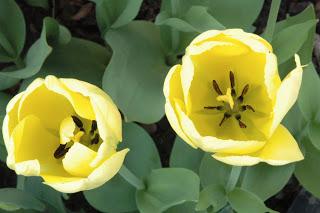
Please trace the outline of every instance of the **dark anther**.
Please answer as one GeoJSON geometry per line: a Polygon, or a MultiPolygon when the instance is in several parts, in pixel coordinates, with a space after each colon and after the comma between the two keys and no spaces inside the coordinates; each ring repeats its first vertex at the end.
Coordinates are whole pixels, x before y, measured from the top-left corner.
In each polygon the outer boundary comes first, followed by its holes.
{"type": "Polygon", "coordinates": [[[245,105],[241,106],[241,109],[239,110],[244,111],[248,109],[252,111],[253,112],[255,112],[254,108],[250,105],[245,105]]]}
{"type": "Polygon", "coordinates": [[[249,86],[250,85],[246,84],[242,91],[241,95],[242,97],[248,92],[249,86]]]}
{"type": "Polygon", "coordinates": [[[55,150],[54,155],[55,158],[58,159],[62,157],[68,152],[69,148],[66,148],[66,144],[60,144],[58,148],[55,150]]]}
{"type": "Polygon", "coordinates": [[[239,124],[240,128],[246,128],[247,127],[241,120],[241,116],[242,115],[239,114],[235,115],[235,117],[239,124]]]}
{"type": "Polygon", "coordinates": [[[100,143],[99,142],[99,134],[96,134],[92,140],[91,141],[91,145],[96,144],[100,143]]]}
{"type": "Polygon", "coordinates": [[[84,131],[83,124],[81,120],[77,117],[76,116],[72,116],[72,118],[77,127],[82,131],[84,131]]]}
{"type": "Polygon", "coordinates": [[[93,120],[91,126],[90,134],[92,135],[97,129],[97,124],[96,120],[93,120]]]}
{"type": "Polygon", "coordinates": [[[234,75],[232,71],[230,71],[229,75],[231,87],[231,94],[233,97],[237,95],[236,94],[235,89],[234,90],[235,84],[234,75]]]}
{"type": "Polygon", "coordinates": [[[226,112],[225,112],[223,117],[219,125],[220,127],[222,125],[224,121],[231,117],[231,114],[230,114],[226,112]]]}
{"type": "Polygon", "coordinates": [[[218,83],[214,80],[212,82],[214,90],[220,95],[223,95],[219,87],[218,83]]]}
{"type": "Polygon", "coordinates": [[[221,111],[225,108],[222,106],[207,106],[203,108],[206,109],[211,109],[209,110],[214,109],[221,111]]]}

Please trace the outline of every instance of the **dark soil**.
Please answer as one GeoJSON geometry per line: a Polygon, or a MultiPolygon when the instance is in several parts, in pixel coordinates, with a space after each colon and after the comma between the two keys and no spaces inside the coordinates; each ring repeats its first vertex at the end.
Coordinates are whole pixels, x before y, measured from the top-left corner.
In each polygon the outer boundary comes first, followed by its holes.
{"type": "MultiPolygon", "coordinates": [[[[104,44],[95,20],[95,6],[92,2],[85,0],[56,0],[55,6],[51,0],[51,9],[47,11],[41,8],[30,7],[22,1],[17,1],[22,9],[27,23],[27,37],[25,49],[24,51],[28,50],[35,40],[39,38],[42,27],[42,19],[47,16],[54,16],[59,22],[70,30],[73,36],[82,38],[104,44]]],[[[148,125],[142,125],[150,134],[154,140],[159,151],[162,163],[164,167],[169,167],[169,158],[175,137],[175,133],[171,128],[166,118],[164,118],[156,124],[148,125]]],[[[280,193],[267,201],[268,206],[280,212],[286,212],[289,208],[299,192],[301,187],[296,179],[294,177],[280,193]]],[[[278,20],[285,19],[287,13],[293,15],[302,11],[308,4],[312,3],[317,7],[318,18],[320,11],[320,3],[315,0],[304,0],[300,1],[288,0],[282,0],[281,8],[279,13],[278,20]]],[[[154,21],[156,16],[159,12],[160,8],[160,0],[145,0],[136,19],[143,20],[154,21]]],[[[71,194],[69,199],[65,201],[67,207],[74,211],[82,209],[86,212],[99,212],[92,208],[83,197],[82,193],[71,194]]],[[[16,177],[14,172],[6,168],[5,163],[0,163],[1,178],[0,179],[0,187],[6,187],[15,186],[16,182],[16,177]]],[[[263,9],[260,14],[254,25],[257,27],[256,34],[262,33],[266,25],[268,15],[271,2],[271,0],[266,0],[263,9]]],[[[6,91],[12,94],[16,93],[19,86],[13,88],[6,91]]],[[[320,33],[320,25],[318,22],[317,32],[320,33]]],[[[314,62],[318,65],[318,60],[314,62]]],[[[2,63],[0,67],[4,66],[2,63]]]]}

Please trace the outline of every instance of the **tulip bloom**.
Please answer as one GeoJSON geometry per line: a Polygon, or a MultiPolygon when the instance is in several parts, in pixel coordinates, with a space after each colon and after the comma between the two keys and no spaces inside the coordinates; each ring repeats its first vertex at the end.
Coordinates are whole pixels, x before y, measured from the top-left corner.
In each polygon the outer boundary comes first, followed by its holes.
{"type": "Polygon", "coordinates": [[[195,38],[187,48],[181,65],[176,65],[169,71],[164,84],[164,92],[166,100],[165,109],[167,117],[171,125],[178,135],[193,148],[199,148],[207,152],[216,153],[211,155],[216,159],[231,165],[248,166],[263,162],[274,165],[282,165],[292,162],[302,160],[303,156],[294,138],[290,133],[280,122],[295,102],[298,95],[302,77],[302,68],[299,57],[295,56],[296,66],[282,82],[278,73],[276,56],[272,52],[272,46],[262,38],[254,34],[247,33],[239,29],[231,29],[222,31],[213,30],[205,32],[195,38]]]}
{"type": "Polygon", "coordinates": [[[26,90],[17,95],[9,102],[3,124],[3,137],[8,152],[7,165],[19,175],[32,176],[41,176],[46,184],[61,192],[71,193],[98,187],[113,177],[121,167],[128,149],[116,151],[118,142],[122,140],[121,117],[117,108],[108,95],[94,85],[74,79],[59,79],[53,76],[48,76],[44,79],[38,78],[31,83],[26,90]]]}

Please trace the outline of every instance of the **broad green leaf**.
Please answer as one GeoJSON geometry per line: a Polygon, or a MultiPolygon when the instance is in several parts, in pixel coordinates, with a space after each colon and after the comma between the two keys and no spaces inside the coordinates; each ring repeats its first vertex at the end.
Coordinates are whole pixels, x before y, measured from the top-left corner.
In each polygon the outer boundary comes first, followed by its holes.
{"type": "MultiPolygon", "coordinates": [[[[125,159],[125,164],[128,169],[136,175],[141,178],[145,177],[150,173],[152,169],[156,169],[161,167],[161,165],[158,153],[153,141],[144,129],[133,123],[129,123],[123,125],[123,142],[121,142],[119,149],[128,148],[130,149],[125,159]]],[[[136,189],[128,183],[118,174],[105,184],[99,188],[84,192],[85,197],[92,206],[97,209],[104,212],[111,212],[116,213],[133,211],[137,209],[135,201],[135,195],[136,189]]]]}
{"type": "Polygon", "coordinates": [[[49,4],[48,0],[24,0],[30,5],[36,7],[41,7],[45,9],[48,9],[49,8],[49,4]]]}
{"type": "Polygon", "coordinates": [[[320,80],[316,70],[314,66],[311,62],[307,67],[304,68],[303,77],[301,86],[298,99],[297,101],[300,109],[304,117],[307,121],[320,121],[320,93],[319,95],[320,87],[320,80]]]}
{"type": "Polygon", "coordinates": [[[86,40],[77,38],[72,38],[69,43],[65,44],[61,44],[55,47],[50,55],[45,62],[40,72],[31,78],[24,80],[20,88],[20,91],[24,90],[35,78],[40,77],[44,77],[48,75],[54,75],[58,77],[70,78],[74,78],[88,82],[96,85],[101,87],[101,79],[103,75],[105,68],[109,61],[111,53],[104,47],[98,44],[91,41],[86,40]]]}
{"type": "Polygon", "coordinates": [[[171,152],[170,159],[170,167],[181,167],[189,169],[195,172],[196,173],[200,172],[199,171],[200,164],[203,157],[204,153],[203,151],[199,149],[195,149],[190,146],[179,137],[177,136],[175,140],[173,148],[171,152]]]}
{"type": "Polygon", "coordinates": [[[44,211],[45,209],[45,205],[31,194],[24,191],[19,190],[15,188],[3,188],[1,189],[0,190],[0,208],[7,210],[11,210],[26,209],[32,209],[40,211],[44,211]]]}
{"type": "Polygon", "coordinates": [[[164,79],[169,68],[165,65],[165,54],[160,39],[158,28],[152,22],[139,21],[135,21],[117,30],[109,30],[104,39],[109,43],[113,50],[113,55],[103,77],[103,88],[112,98],[120,109],[124,114],[126,121],[138,121],[144,123],[152,123],[158,121],[164,114],[164,97],[162,91],[164,79]]]}
{"type": "Polygon", "coordinates": [[[25,25],[25,21],[22,13],[20,9],[14,0],[1,0],[0,3],[0,58],[0,62],[6,62],[15,61],[19,56],[24,46],[26,33],[25,25]]]}
{"type": "Polygon", "coordinates": [[[308,126],[308,135],[310,139],[311,143],[312,141],[313,146],[319,150],[320,150],[320,124],[317,122],[313,122],[311,121],[308,126]]]}
{"type": "Polygon", "coordinates": [[[66,211],[64,204],[62,200],[62,193],[61,193],[42,183],[42,179],[39,177],[30,177],[18,176],[18,184],[17,188],[21,190],[23,190],[30,193],[38,199],[45,203],[49,204],[47,207],[47,212],[49,213],[53,213],[57,212],[61,213],[65,213],[66,211]]]}
{"type": "Polygon", "coordinates": [[[316,20],[310,20],[305,22],[289,26],[283,29],[274,35],[274,39],[272,40],[272,44],[273,48],[278,60],[278,63],[281,64],[291,58],[294,54],[298,52],[308,38],[308,33],[311,28],[314,27],[317,22],[316,20]],[[287,39],[290,38],[292,39],[287,39]]]}
{"type": "Polygon", "coordinates": [[[236,188],[228,194],[228,199],[230,204],[235,211],[239,213],[265,213],[267,212],[272,213],[276,213],[276,211],[274,211],[266,207],[264,203],[259,197],[252,193],[243,189],[237,188],[236,188]]]}
{"type": "MultiPolygon", "coordinates": [[[[164,213],[195,213],[195,207],[196,203],[194,202],[185,202],[185,203],[178,205],[172,207],[165,211],[164,213]]],[[[204,211],[197,211],[197,213],[207,213],[204,211]]]]}
{"type": "Polygon", "coordinates": [[[214,184],[225,186],[227,183],[231,170],[232,167],[228,165],[218,161],[213,158],[212,158],[210,154],[206,154],[203,158],[200,167],[199,173],[201,181],[201,185],[204,187],[214,184]]]}
{"type": "Polygon", "coordinates": [[[112,28],[114,29],[117,28],[121,27],[127,24],[134,19],[137,15],[139,11],[140,7],[142,3],[142,0],[92,0],[97,3],[96,4],[96,17],[98,25],[103,36],[105,35],[106,31],[112,28]]]}
{"type": "Polygon", "coordinates": [[[260,199],[265,200],[269,198],[277,193],[286,185],[293,173],[294,169],[294,165],[292,164],[287,165],[283,166],[271,166],[267,164],[261,163],[260,164],[253,166],[245,168],[245,172],[241,184],[241,188],[249,191],[257,195],[260,199]]]}
{"type": "Polygon", "coordinates": [[[223,186],[214,184],[213,184],[204,188],[200,193],[199,200],[197,204],[196,209],[197,211],[201,210],[205,210],[211,207],[215,211],[213,212],[217,212],[224,207],[227,203],[226,192],[223,186]]]}
{"type": "Polygon", "coordinates": [[[157,16],[156,24],[159,25],[166,25],[183,32],[195,32],[199,33],[212,29],[224,29],[224,26],[221,24],[213,17],[207,12],[207,8],[202,6],[192,6],[183,17],[179,18],[175,17],[170,17],[170,15],[167,11],[163,11],[162,13],[157,16]]]}
{"type": "MultiPolygon", "coordinates": [[[[2,128],[3,119],[4,119],[6,112],[6,107],[8,103],[11,98],[12,97],[2,92],[0,92],[0,127],[2,128]]],[[[7,153],[4,143],[2,133],[2,131],[0,131],[0,160],[4,162],[6,161],[7,153]]]]}
{"type": "Polygon", "coordinates": [[[147,187],[146,189],[137,191],[136,200],[138,208],[141,213],[147,213],[151,212],[156,213],[164,211],[173,206],[189,201],[195,201],[198,199],[200,182],[199,177],[195,173],[190,170],[185,169],[181,168],[164,168],[162,169],[157,169],[152,171],[147,177],[145,181],[147,187]]]}
{"type": "Polygon", "coordinates": [[[264,0],[240,0],[242,1],[236,0],[209,0],[208,5],[211,14],[222,24],[227,28],[238,28],[247,29],[251,27],[254,22],[257,18],[263,6],[264,0]]]}
{"type": "Polygon", "coordinates": [[[305,138],[303,139],[303,143],[305,150],[305,160],[301,161],[296,164],[295,175],[303,187],[317,197],[320,198],[320,189],[319,185],[320,173],[319,167],[320,157],[320,151],[313,146],[309,138],[305,138]]]}
{"type": "MultiPolygon", "coordinates": [[[[2,76],[0,73],[0,90],[3,90],[11,87],[17,84],[18,82],[19,84],[20,79],[8,77],[9,76],[2,76]]],[[[16,70],[16,66],[14,65],[12,66],[10,66],[5,68],[0,71],[1,73],[1,71],[5,71],[16,70]]]]}
{"type": "Polygon", "coordinates": [[[39,72],[44,62],[51,52],[53,45],[63,44],[69,42],[71,37],[69,31],[59,25],[57,21],[48,17],[43,20],[43,26],[41,36],[30,48],[24,60],[24,62],[20,62],[19,66],[24,66],[22,67],[16,67],[21,69],[13,71],[7,71],[9,72],[4,71],[0,72],[0,75],[9,77],[14,78],[23,79],[31,77],[39,72]]]}
{"type": "Polygon", "coordinates": [[[282,123],[290,132],[293,136],[294,135],[297,139],[301,133],[302,129],[305,128],[306,124],[306,120],[304,118],[297,102],[296,102],[286,115],[282,121],[282,123]]]}

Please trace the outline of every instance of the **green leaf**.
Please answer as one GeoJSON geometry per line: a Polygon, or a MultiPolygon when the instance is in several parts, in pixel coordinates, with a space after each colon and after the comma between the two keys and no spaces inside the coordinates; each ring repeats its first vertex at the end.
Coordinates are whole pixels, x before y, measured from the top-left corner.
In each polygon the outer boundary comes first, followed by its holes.
{"type": "Polygon", "coordinates": [[[279,11],[280,6],[281,4],[281,0],[273,0],[271,3],[271,5],[269,11],[268,19],[266,29],[265,27],[265,32],[264,32],[263,36],[268,42],[272,41],[273,36],[277,19],[279,11]]]}
{"type": "Polygon", "coordinates": [[[308,135],[310,139],[311,143],[312,141],[313,146],[319,150],[320,150],[320,124],[316,122],[310,122],[308,126],[308,135]]]}
{"type": "Polygon", "coordinates": [[[170,161],[170,167],[181,167],[189,169],[195,172],[196,173],[198,173],[201,161],[203,157],[204,153],[203,151],[199,149],[195,149],[190,146],[179,137],[177,136],[175,140],[173,148],[171,152],[170,161]]]}
{"type": "Polygon", "coordinates": [[[64,213],[66,212],[63,201],[62,200],[62,193],[61,193],[42,183],[42,179],[39,177],[30,177],[18,176],[18,184],[17,188],[21,190],[23,190],[30,193],[38,199],[45,203],[50,204],[47,208],[48,212],[53,213],[55,212],[64,213]]]}
{"type": "Polygon", "coordinates": [[[245,168],[245,172],[242,181],[241,188],[249,191],[257,195],[260,199],[265,200],[269,198],[277,193],[286,185],[293,173],[294,169],[294,164],[291,164],[283,166],[271,166],[267,164],[261,163],[260,164],[253,166],[245,168]]]}
{"type": "MultiPolygon", "coordinates": [[[[172,207],[165,211],[165,213],[195,213],[195,207],[196,203],[194,202],[185,202],[185,203],[178,205],[172,207]]],[[[207,213],[204,211],[197,211],[197,213],[207,213]]]]}
{"type": "Polygon", "coordinates": [[[156,213],[164,211],[170,207],[189,201],[197,201],[199,194],[199,188],[200,182],[199,178],[195,173],[190,170],[185,169],[181,168],[164,168],[162,169],[153,170],[150,174],[145,180],[147,188],[143,190],[137,191],[136,200],[138,208],[141,213],[147,213],[152,212],[156,213]]]}
{"type": "MultiPolygon", "coordinates": [[[[2,127],[3,120],[5,116],[6,112],[6,107],[11,98],[12,97],[2,92],[0,92],[0,127],[2,127]]],[[[0,131],[0,160],[4,162],[6,161],[7,153],[4,143],[3,138],[2,131],[0,131]]]]}
{"type": "Polygon", "coordinates": [[[207,8],[202,6],[192,6],[182,18],[172,17],[171,18],[169,12],[165,11],[164,11],[157,16],[156,24],[159,25],[166,25],[183,32],[196,32],[200,33],[211,29],[224,29],[225,27],[221,24],[213,17],[207,12],[207,8]]]}
{"type": "Polygon", "coordinates": [[[30,5],[36,7],[41,7],[45,9],[48,9],[49,7],[49,5],[48,0],[24,0],[30,5]]]}
{"type": "Polygon", "coordinates": [[[35,78],[39,77],[43,78],[48,75],[54,75],[58,77],[69,78],[74,78],[88,82],[96,85],[100,87],[102,83],[101,81],[105,68],[109,61],[110,56],[110,52],[104,47],[96,43],[87,40],[76,38],[72,38],[69,43],[65,44],[61,44],[55,47],[50,55],[45,62],[40,72],[31,78],[24,80],[20,88],[20,91],[23,91],[35,78]]]}
{"type": "Polygon", "coordinates": [[[307,121],[320,121],[320,93],[319,95],[320,87],[320,80],[316,70],[313,64],[311,63],[306,67],[304,68],[303,77],[299,95],[297,101],[300,109],[304,117],[307,121]]]}
{"type": "Polygon", "coordinates": [[[197,212],[198,211],[201,210],[205,210],[212,206],[214,212],[217,212],[224,207],[227,203],[226,192],[223,186],[214,184],[213,184],[204,188],[200,193],[200,195],[198,203],[196,207],[197,212]]]}
{"type": "Polygon", "coordinates": [[[302,129],[304,129],[306,124],[306,120],[305,120],[299,107],[297,102],[296,102],[286,115],[284,119],[283,118],[282,123],[290,132],[292,134],[297,138],[298,138],[301,133],[302,129]]]}
{"type": "Polygon", "coordinates": [[[304,138],[303,141],[302,140],[305,150],[305,160],[301,161],[296,164],[295,175],[303,187],[317,197],[320,198],[320,190],[319,186],[320,172],[319,168],[320,156],[320,151],[316,149],[308,138],[304,138]]]}
{"type": "Polygon", "coordinates": [[[23,62],[22,61],[17,65],[20,69],[13,71],[7,71],[9,72],[4,71],[0,72],[1,75],[13,78],[22,79],[28,78],[38,73],[46,59],[52,51],[52,46],[69,42],[71,37],[69,31],[65,28],[59,25],[57,21],[48,17],[43,20],[43,26],[40,38],[31,46],[23,62]]]}
{"type": "Polygon", "coordinates": [[[153,123],[159,120],[164,114],[164,98],[162,90],[164,79],[168,68],[165,63],[165,54],[161,43],[158,29],[153,23],[142,21],[134,21],[124,27],[115,30],[111,30],[106,34],[105,38],[112,48],[114,52],[103,78],[103,88],[112,98],[120,109],[124,114],[126,121],[138,121],[144,123],[153,123]]]}
{"type": "Polygon", "coordinates": [[[228,194],[228,198],[229,202],[233,209],[239,213],[264,213],[266,212],[273,213],[277,212],[266,207],[262,200],[259,197],[252,193],[243,189],[237,188],[236,188],[228,194]]]}
{"type": "Polygon", "coordinates": [[[236,0],[209,0],[208,5],[211,14],[222,24],[227,28],[239,28],[246,29],[250,28],[258,16],[263,6],[264,0],[240,0],[242,1],[236,0]]]}
{"type": "Polygon", "coordinates": [[[298,52],[308,38],[308,33],[311,28],[314,27],[317,22],[316,20],[310,20],[305,22],[286,27],[274,35],[274,39],[272,41],[272,45],[274,49],[275,54],[276,54],[278,59],[278,63],[281,64],[291,58],[294,54],[298,52]],[[287,39],[290,38],[292,39],[287,39]]]}
{"type": "Polygon", "coordinates": [[[0,190],[0,208],[7,210],[17,210],[21,208],[24,209],[32,209],[40,211],[44,211],[45,209],[45,205],[31,194],[17,189],[15,188],[3,188],[1,189],[0,190]]]}
{"type": "Polygon", "coordinates": [[[0,32],[0,62],[8,62],[16,60],[19,56],[24,46],[26,33],[25,25],[25,21],[22,13],[20,9],[14,0],[0,0],[0,27],[1,25],[0,32]]]}
{"type": "Polygon", "coordinates": [[[226,186],[231,170],[232,167],[228,165],[218,161],[213,158],[212,158],[210,154],[205,154],[202,160],[200,167],[199,173],[201,181],[201,185],[204,187],[214,184],[225,186],[226,186]]]}
{"type": "Polygon", "coordinates": [[[112,28],[113,29],[121,27],[127,24],[134,19],[137,15],[139,11],[140,7],[142,3],[142,0],[92,0],[97,3],[96,4],[96,17],[99,28],[102,35],[103,36],[105,35],[106,31],[112,28]]]}
{"type": "MultiPolygon", "coordinates": [[[[141,127],[133,123],[129,123],[123,125],[123,141],[120,145],[119,150],[123,148],[129,148],[130,150],[125,159],[125,166],[136,175],[141,178],[146,176],[154,169],[160,168],[161,166],[159,155],[152,139],[141,127]]],[[[96,189],[84,192],[85,197],[92,206],[97,209],[104,212],[112,212],[116,213],[133,211],[137,209],[135,201],[135,197],[136,189],[124,180],[119,174],[112,178],[112,179],[102,186],[96,189]]]]}

